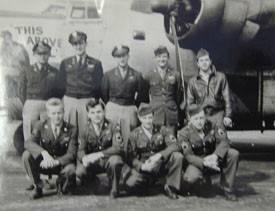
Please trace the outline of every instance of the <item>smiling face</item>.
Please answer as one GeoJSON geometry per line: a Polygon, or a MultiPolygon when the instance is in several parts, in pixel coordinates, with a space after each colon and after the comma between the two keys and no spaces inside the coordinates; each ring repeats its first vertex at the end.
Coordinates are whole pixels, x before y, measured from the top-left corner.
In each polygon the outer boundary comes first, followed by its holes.
{"type": "Polygon", "coordinates": [[[100,124],[104,121],[105,115],[105,111],[100,104],[98,104],[93,107],[89,107],[88,112],[88,117],[92,122],[94,124],[100,124]]]}
{"type": "Polygon", "coordinates": [[[169,56],[167,53],[162,53],[157,55],[156,54],[155,58],[157,66],[161,68],[166,68],[168,66],[169,56]]]}
{"type": "Polygon", "coordinates": [[[37,63],[43,64],[47,64],[50,56],[50,52],[48,53],[34,53],[34,56],[37,63]]]}
{"type": "Polygon", "coordinates": [[[201,131],[204,127],[206,120],[206,119],[204,111],[202,111],[198,113],[193,115],[193,116],[190,117],[190,123],[199,131],[201,131]]]}
{"type": "Polygon", "coordinates": [[[139,119],[142,125],[145,129],[150,130],[153,128],[153,115],[154,114],[150,113],[149,114],[141,116],[138,116],[139,119]]]}
{"type": "Polygon", "coordinates": [[[61,125],[61,124],[63,121],[64,113],[64,109],[62,105],[52,105],[54,106],[49,106],[47,109],[47,114],[53,125],[61,125]]]}
{"type": "Polygon", "coordinates": [[[74,49],[76,55],[81,56],[85,54],[86,52],[87,43],[85,41],[81,41],[81,42],[73,44],[72,45],[74,49]]]}
{"type": "Polygon", "coordinates": [[[209,70],[212,63],[210,58],[209,55],[206,55],[199,57],[197,63],[198,66],[201,71],[206,72],[209,70]]]}

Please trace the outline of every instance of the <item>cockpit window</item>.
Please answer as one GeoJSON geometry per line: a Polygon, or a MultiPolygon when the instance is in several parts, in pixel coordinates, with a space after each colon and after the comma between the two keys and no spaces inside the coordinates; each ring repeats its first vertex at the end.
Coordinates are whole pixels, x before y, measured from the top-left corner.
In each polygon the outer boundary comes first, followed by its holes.
{"type": "Polygon", "coordinates": [[[71,14],[71,18],[76,19],[84,19],[85,17],[85,7],[73,7],[72,10],[71,14]]]}
{"type": "Polygon", "coordinates": [[[87,10],[87,15],[89,19],[100,18],[96,8],[94,7],[88,7],[87,10]]]}

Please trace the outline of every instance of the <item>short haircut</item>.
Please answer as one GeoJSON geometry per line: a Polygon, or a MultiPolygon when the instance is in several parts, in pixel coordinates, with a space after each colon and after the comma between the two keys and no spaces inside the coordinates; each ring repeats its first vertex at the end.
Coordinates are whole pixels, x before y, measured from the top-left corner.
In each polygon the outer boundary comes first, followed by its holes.
{"type": "Polygon", "coordinates": [[[104,102],[100,99],[93,98],[87,102],[86,105],[86,111],[88,112],[90,108],[94,108],[95,106],[99,105],[101,106],[103,110],[105,110],[105,106],[104,102]]]}
{"type": "Polygon", "coordinates": [[[201,48],[200,50],[199,48],[199,52],[198,50],[196,57],[197,55],[197,59],[199,59],[201,57],[208,55],[209,57],[209,52],[205,49],[201,48]]]}
{"type": "Polygon", "coordinates": [[[166,46],[163,46],[161,45],[157,47],[154,51],[154,55],[157,56],[161,54],[166,53],[168,56],[169,58],[170,55],[168,50],[166,46]]]}
{"type": "Polygon", "coordinates": [[[50,98],[46,103],[46,109],[49,110],[49,108],[56,106],[61,106],[64,110],[64,106],[62,100],[58,98],[50,98]]]}

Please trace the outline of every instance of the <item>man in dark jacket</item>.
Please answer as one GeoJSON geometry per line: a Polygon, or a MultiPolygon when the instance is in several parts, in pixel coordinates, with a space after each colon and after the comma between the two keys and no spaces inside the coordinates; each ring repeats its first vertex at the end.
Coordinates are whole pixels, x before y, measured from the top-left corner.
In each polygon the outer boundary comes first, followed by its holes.
{"type": "Polygon", "coordinates": [[[32,199],[40,198],[43,194],[42,192],[43,184],[40,178],[40,174],[58,174],[57,185],[58,191],[61,193],[66,193],[74,188],[75,180],[75,164],[77,149],[77,132],[75,127],[63,121],[64,109],[63,105],[60,99],[56,98],[52,98],[47,101],[46,105],[47,113],[49,118],[45,121],[39,121],[34,128],[30,139],[26,141],[25,146],[26,150],[23,154],[22,157],[25,169],[35,188],[31,196],[32,199]]]}
{"type": "Polygon", "coordinates": [[[183,98],[182,83],[180,75],[177,71],[170,68],[168,63],[169,59],[169,54],[168,49],[164,46],[159,46],[154,52],[157,65],[155,69],[149,72],[145,77],[146,82],[149,87],[149,92],[150,104],[152,105],[154,113],[154,124],[157,125],[169,127],[173,130],[174,134],[176,132],[178,123],[178,111],[180,105],[183,98]]]}
{"type": "Polygon", "coordinates": [[[118,66],[107,72],[106,72],[103,78],[102,83],[102,97],[106,105],[106,117],[113,121],[117,121],[121,118],[125,123],[126,127],[122,129],[124,129],[124,136],[127,141],[131,130],[135,128],[138,122],[137,117],[137,106],[144,100],[143,96],[144,90],[144,85],[142,75],[137,71],[128,65],[129,55],[130,50],[128,46],[122,45],[120,46],[115,46],[112,52],[112,56],[117,60],[118,66]]]}
{"type": "Polygon", "coordinates": [[[204,49],[200,49],[197,54],[197,62],[199,69],[199,75],[195,76],[189,80],[187,95],[187,100],[188,106],[195,104],[199,105],[205,108],[205,112],[207,119],[217,126],[222,127],[232,127],[232,110],[230,100],[230,92],[228,82],[224,73],[218,72],[212,64],[208,51],[204,49]]]}
{"type": "Polygon", "coordinates": [[[51,54],[51,47],[45,42],[42,41],[35,44],[33,48],[33,51],[36,62],[25,70],[20,73],[20,96],[23,103],[24,101],[23,114],[23,128],[25,141],[30,138],[32,128],[32,124],[35,120],[39,120],[41,114],[45,112],[45,103],[49,98],[54,97],[61,97],[60,91],[58,87],[58,70],[50,65],[49,65],[48,61],[51,54]]]}
{"type": "Polygon", "coordinates": [[[211,174],[216,173],[220,174],[220,180],[226,199],[233,200],[233,201],[237,199],[233,191],[233,187],[238,166],[239,154],[237,150],[230,148],[229,142],[224,129],[218,126],[212,126],[211,122],[206,121],[205,111],[199,106],[193,105],[189,107],[190,124],[178,132],[178,142],[181,146],[184,156],[188,163],[187,167],[184,174],[184,181],[188,184],[193,184],[204,178],[209,178],[211,174]]]}
{"type": "Polygon", "coordinates": [[[177,199],[178,197],[176,192],[180,190],[183,157],[177,150],[176,139],[172,131],[163,126],[154,128],[153,125],[153,115],[151,106],[147,104],[142,103],[139,108],[138,115],[141,125],[132,131],[130,136],[129,145],[129,165],[132,169],[125,178],[125,182],[126,188],[130,191],[140,190],[145,188],[160,177],[166,177],[166,183],[164,186],[164,190],[167,196],[172,199],[177,199]]]}
{"type": "Polygon", "coordinates": [[[69,35],[69,42],[75,50],[75,56],[70,57],[62,61],[60,67],[60,81],[63,91],[65,94],[64,98],[65,112],[64,118],[67,121],[78,127],[80,135],[87,124],[87,114],[85,106],[88,101],[92,98],[98,98],[101,96],[100,91],[101,81],[103,76],[103,72],[102,65],[100,61],[92,57],[88,56],[86,52],[87,42],[87,35],[83,32],[76,31],[69,35]]]}
{"type": "Polygon", "coordinates": [[[110,182],[111,186],[110,198],[116,198],[119,194],[119,183],[121,171],[123,164],[122,158],[124,146],[123,140],[121,136],[120,127],[119,125],[115,125],[109,122],[105,117],[105,108],[103,103],[97,99],[93,99],[88,102],[86,106],[88,114],[88,124],[84,133],[80,137],[79,142],[78,157],[78,161],[76,173],[77,179],[77,184],[79,185],[84,182],[85,179],[93,178],[98,173],[106,171],[108,175],[110,182]]]}

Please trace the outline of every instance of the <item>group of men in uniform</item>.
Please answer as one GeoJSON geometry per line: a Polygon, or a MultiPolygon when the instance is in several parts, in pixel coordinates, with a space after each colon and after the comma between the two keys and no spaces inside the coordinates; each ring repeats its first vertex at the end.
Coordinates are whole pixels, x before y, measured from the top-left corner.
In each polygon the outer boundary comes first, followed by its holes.
{"type": "Polygon", "coordinates": [[[39,42],[33,46],[33,52],[37,62],[21,73],[21,93],[24,100],[23,121],[25,144],[25,151],[22,157],[25,169],[32,183],[32,199],[39,198],[43,195],[43,184],[40,178],[40,174],[58,174],[57,185],[58,192],[65,194],[74,191],[75,187],[83,185],[95,178],[97,173],[106,172],[110,183],[110,195],[113,199],[119,196],[122,182],[124,189],[129,193],[142,192],[149,185],[153,184],[161,177],[165,177],[164,191],[167,196],[176,200],[182,191],[190,191],[193,184],[203,181],[210,183],[212,174],[219,174],[225,197],[230,200],[237,200],[233,190],[234,181],[238,165],[238,152],[230,147],[230,142],[227,136],[226,127],[232,125],[230,99],[228,83],[224,74],[216,71],[207,51],[202,48],[197,54],[199,73],[189,81],[187,93],[187,115],[189,122],[184,128],[178,131],[179,111],[183,98],[182,82],[179,72],[171,68],[169,64],[169,52],[165,46],[160,46],[154,51],[156,62],[156,68],[143,75],[128,65],[130,47],[123,45],[113,47],[112,55],[117,61],[117,67],[103,74],[102,62],[86,54],[87,37],[85,33],[76,31],[69,35],[69,42],[75,50],[75,55],[61,61],[60,71],[48,64],[51,48],[47,43],[39,42]]]}

